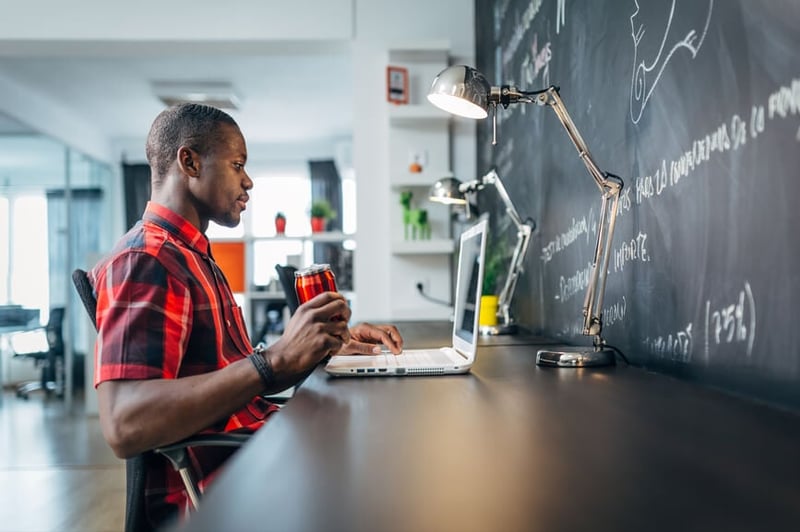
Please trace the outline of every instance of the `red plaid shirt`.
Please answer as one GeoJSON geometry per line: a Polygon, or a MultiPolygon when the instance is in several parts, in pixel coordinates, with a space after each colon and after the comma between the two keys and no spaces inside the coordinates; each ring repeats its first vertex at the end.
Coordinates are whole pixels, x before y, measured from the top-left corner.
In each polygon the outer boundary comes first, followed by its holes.
{"type": "MultiPolygon", "coordinates": [[[[95,350],[95,386],[104,381],[123,379],[173,379],[215,371],[250,354],[253,350],[246,331],[241,310],[235,302],[227,280],[212,258],[207,237],[185,219],[163,206],[149,202],[142,219],[117,244],[111,254],[96,265],[89,275],[97,297],[97,318],[98,334],[95,350]]],[[[146,505],[151,522],[159,522],[177,510],[183,514],[188,508],[188,500],[180,477],[163,459],[150,466],[147,474],[146,505]]],[[[256,396],[246,407],[208,428],[208,432],[251,432],[261,427],[267,417],[279,407],[256,396]]],[[[203,450],[193,453],[194,466],[202,485],[206,484],[230,451],[203,450]]]]}

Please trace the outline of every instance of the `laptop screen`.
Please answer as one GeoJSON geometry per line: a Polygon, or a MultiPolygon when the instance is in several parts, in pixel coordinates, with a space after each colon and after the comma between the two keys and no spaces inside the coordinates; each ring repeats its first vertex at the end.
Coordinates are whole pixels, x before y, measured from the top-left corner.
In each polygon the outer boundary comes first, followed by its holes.
{"type": "Polygon", "coordinates": [[[475,344],[477,340],[479,301],[481,293],[487,221],[483,220],[464,232],[461,237],[458,264],[454,322],[454,336],[469,344],[475,344]]]}

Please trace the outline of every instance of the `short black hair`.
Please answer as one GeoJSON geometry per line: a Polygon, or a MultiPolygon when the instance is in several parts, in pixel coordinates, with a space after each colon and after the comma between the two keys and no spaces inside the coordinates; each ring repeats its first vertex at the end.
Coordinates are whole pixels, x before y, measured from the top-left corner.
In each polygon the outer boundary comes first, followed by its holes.
{"type": "Polygon", "coordinates": [[[182,103],[170,107],[161,112],[155,119],[152,125],[146,141],[146,156],[152,171],[153,185],[161,181],[166,175],[177,156],[178,149],[183,146],[189,147],[200,154],[208,153],[211,144],[216,138],[219,124],[227,124],[239,127],[231,116],[217,108],[207,105],[191,103],[182,103]]]}

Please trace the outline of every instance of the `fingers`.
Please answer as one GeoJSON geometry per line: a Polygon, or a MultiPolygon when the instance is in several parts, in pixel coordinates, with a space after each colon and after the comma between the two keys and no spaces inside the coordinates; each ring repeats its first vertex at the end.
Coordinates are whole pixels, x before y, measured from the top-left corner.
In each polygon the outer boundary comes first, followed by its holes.
{"type": "Polygon", "coordinates": [[[381,353],[381,346],[374,343],[369,343],[352,340],[350,342],[345,344],[341,349],[340,354],[355,355],[375,355],[381,353]]]}
{"type": "Polygon", "coordinates": [[[393,354],[398,354],[402,351],[404,343],[398,329],[392,325],[384,325],[378,327],[385,333],[381,341],[388,347],[393,354]]]}
{"type": "Polygon", "coordinates": [[[341,294],[334,292],[325,292],[316,296],[298,307],[296,313],[305,313],[313,310],[314,319],[320,321],[327,321],[332,320],[348,322],[351,316],[351,310],[345,298],[341,294]]]}
{"type": "Polygon", "coordinates": [[[351,311],[344,297],[337,293],[325,292],[300,305],[285,327],[281,340],[281,351],[286,357],[286,363],[301,370],[317,363],[326,356],[336,353],[352,339],[348,327],[351,311]]]}
{"type": "MultiPolygon", "coordinates": [[[[361,323],[352,328],[351,333],[356,340],[366,343],[367,345],[372,344],[382,343],[394,354],[398,354],[402,351],[403,345],[402,337],[396,327],[392,325],[374,325],[367,323],[361,323]]],[[[372,348],[366,351],[358,351],[361,352],[366,352],[371,354],[380,353],[380,349],[376,350],[373,344],[372,348]]]]}

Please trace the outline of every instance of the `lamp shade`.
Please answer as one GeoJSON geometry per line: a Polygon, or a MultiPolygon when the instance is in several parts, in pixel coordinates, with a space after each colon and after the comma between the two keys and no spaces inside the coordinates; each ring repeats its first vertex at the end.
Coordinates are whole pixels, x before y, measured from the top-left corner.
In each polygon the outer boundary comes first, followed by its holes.
{"type": "Polygon", "coordinates": [[[488,116],[489,95],[491,87],[486,78],[475,69],[465,65],[453,65],[440,72],[434,80],[427,97],[432,104],[446,111],[459,116],[476,119],[482,119],[488,116]]]}
{"type": "Polygon", "coordinates": [[[430,190],[429,197],[431,201],[452,205],[463,205],[467,203],[465,195],[459,188],[461,182],[457,179],[453,177],[446,177],[440,179],[433,184],[430,190]]]}

